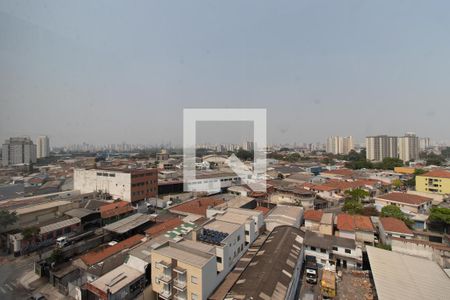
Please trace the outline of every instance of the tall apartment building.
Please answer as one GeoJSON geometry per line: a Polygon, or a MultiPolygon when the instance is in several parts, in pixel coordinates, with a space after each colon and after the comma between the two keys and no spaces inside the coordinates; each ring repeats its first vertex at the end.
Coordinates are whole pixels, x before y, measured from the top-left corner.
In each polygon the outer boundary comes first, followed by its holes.
{"type": "Polygon", "coordinates": [[[30,164],[36,162],[36,146],[30,138],[12,137],[4,142],[2,146],[2,164],[3,166],[23,164],[30,164]]]}
{"type": "Polygon", "coordinates": [[[417,160],[419,157],[419,151],[420,147],[419,142],[419,138],[413,133],[406,133],[403,137],[399,137],[398,142],[399,158],[404,161],[406,162],[412,160],[417,160]]]}
{"type": "Polygon", "coordinates": [[[49,140],[48,136],[41,136],[37,137],[36,145],[37,147],[37,158],[44,158],[49,156],[50,151],[49,140]]]}
{"type": "Polygon", "coordinates": [[[115,199],[119,199],[130,202],[139,202],[149,198],[157,197],[158,185],[158,174],[157,169],[74,169],[74,190],[78,190],[82,193],[101,192],[110,194],[115,199]]]}
{"type": "Polygon", "coordinates": [[[431,147],[431,142],[430,138],[426,137],[422,138],[419,139],[420,149],[423,150],[424,150],[431,147]]]}
{"type": "Polygon", "coordinates": [[[398,158],[398,138],[393,136],[380,135],[378,136],[370,136],[366,137],[366,156],[367,160],[374,161],[381,161],[385,158],[398,158]]]}
{"type": "Polygon", "coordinates": [[[354,147],[353,140],[352,136],[345,137],[337,136],[330,136],[332,137],[328,137],[327,141],[326,150],[328,153],[339,154],[348,154],[354,147]]]}

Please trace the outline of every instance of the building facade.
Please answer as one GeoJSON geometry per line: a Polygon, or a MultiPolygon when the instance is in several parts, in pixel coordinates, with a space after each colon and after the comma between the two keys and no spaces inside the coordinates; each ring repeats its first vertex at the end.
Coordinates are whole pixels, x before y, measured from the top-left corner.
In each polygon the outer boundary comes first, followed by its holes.
{"type": "Polygon", "coordinates": [[[353,140],[352,136],[343,137],[339,136],[332,136],[327,138],[326,150],[328,153],[339,154],[348,154],[354,147],[353,140]]]}
{"type": "Polygon", "coordinates": [[[39,136],[36,141],[37,151],[37,158],[43,158],[48,157],[50,153],[50,149],[49,140],[48,136],[39,136]]]}
{"type": "Polygon", "coordinates": [[[366,137],[366,156],[367,160],[374,161],[381,161],[385,158],[398,158],[398,138],[393,136],[380,135],[378,136],[372,136],[366,137]]]}
{"type": "Polygon", "coordinates": [[[444,194],[450,194],[450,172],[443,170],[434,170],[424,174],[416,176],[416,191],[429,193],[444,194]]]}
{"type": "Polygon", "coordinates": [[[115,199],[120,199],[129,202],[140,202],[157,196],[158,184],[157,169],[74,169],[74,190],[80,190],[81,193],[100,192],[109,194],[115,199]]]}
{"type": "Polygon", "coordinates": [[[36,146],[30,138],[12,137],[4,142],[2,146],[2,166],[25,164],[31,164],[36,162],[36,146]]]}
{"type": "Polygon", "coordinates": [[[406,133],[403,137],[399,137],[398,142],[399,158],[405,162],[419,159],[419,154],[420,148],[419,137],[418,137],[413,133],[406,133]]]}

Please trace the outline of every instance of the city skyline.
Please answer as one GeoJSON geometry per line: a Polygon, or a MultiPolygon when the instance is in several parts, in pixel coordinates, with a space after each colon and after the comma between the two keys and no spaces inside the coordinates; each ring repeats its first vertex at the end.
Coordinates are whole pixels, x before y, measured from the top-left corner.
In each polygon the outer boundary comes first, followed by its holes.
{"type": "Polygon", "coordinates": [[[382,134],[400,135],[407,131],[439,141],[448,141],[449,119],[446,114],[450,109],[448,82],[450,43],[446,35],[450,21],[448,3],[443,1],[439,6],[418,2],[405,4],[398,2],[356,3],[350,2],[331,3],[327,1],[272,3],[231,2],[216,4],[201,1],[187,4],[135,2],[131,5],[111,2],[105,10],[99,2],[80,5],[70,2],[38,2],[2,1],[0,5],[0,77],[1,101],[0,124],[0,140],[23,135],[35,136],[45,134],[57,145],[83,142],[104,144],[125,141],[129,143],[182,143],[182,112],[184,108],[267,108],[269,143],[315,142],[325,140],[327,136],[351,134],[359,142],[366,136],[382,134]],[[85,11],[99,11],[93,15],[85,11]]]}

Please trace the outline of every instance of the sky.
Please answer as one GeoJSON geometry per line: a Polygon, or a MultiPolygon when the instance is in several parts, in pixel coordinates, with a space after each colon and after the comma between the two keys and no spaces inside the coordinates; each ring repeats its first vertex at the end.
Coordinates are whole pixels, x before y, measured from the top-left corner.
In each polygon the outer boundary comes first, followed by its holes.
{"type": "MultiPolygon", "coordinates": [[[[272,1],[162,1],[0,1],[0,137],[49,135],[52,146],[86,142],[95,144],[122,143],[158,144],[164,142],[182,144],[183,108],[267,108],[268,143],[323,142],[330,135],[351,135],[361,142],[366,135],[386,134],[399,135],[410,131],[437,141],[450,141],[450,1],[322,1],[318,0],[272,1]]],[[[235,125],[228,131],[221,126],[223,142],[241,141],[242,135],[235,125]]],[[[218,136],[216,130],[204,130],[204,135],[214,139],[218,136]]]]}

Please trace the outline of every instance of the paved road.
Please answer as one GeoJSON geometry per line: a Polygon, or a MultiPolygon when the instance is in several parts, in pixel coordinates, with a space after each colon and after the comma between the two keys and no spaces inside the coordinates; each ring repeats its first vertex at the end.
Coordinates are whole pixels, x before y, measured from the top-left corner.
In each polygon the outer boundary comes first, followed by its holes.
{"type": "Polygon", "coordinates": [[[27,257],[23,257],[17,258],[11,261],[5,261],[0,264],[0,299],[5,300],[22,299],[26,299],[31,294],[20,285],[19,280],[24,274],[32,270],[35,258],[35,255],[27,257]]]}

